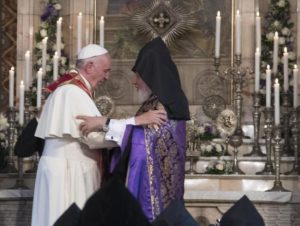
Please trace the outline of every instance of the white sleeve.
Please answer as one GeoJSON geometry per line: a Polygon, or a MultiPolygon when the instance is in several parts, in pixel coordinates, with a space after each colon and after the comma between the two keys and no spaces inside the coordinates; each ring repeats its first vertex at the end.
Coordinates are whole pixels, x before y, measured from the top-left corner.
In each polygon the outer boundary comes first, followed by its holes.
{"type": "Polygon", "coordinates": [[[84,143],[89,146],[90,149],[109,148],[116,147],[119,145],[117,143],[113,141],[105,140],[105,133],[103,132],[92,132],[87,135],[88,136],[83,136],[80,138],[79,139],[80,142],[84,143]]]}
{"type": "Polygon", "coordinates": [[[109,141],[113,141],[117,143],[120,146],[122,142],[125,131],[127,125],[135,125],[135,119],[133,116],[132,118],[124,119],[116,120],[118,119],[111,119],[109,125],[109,129],[105,136],[105,140],[109,141]]]}

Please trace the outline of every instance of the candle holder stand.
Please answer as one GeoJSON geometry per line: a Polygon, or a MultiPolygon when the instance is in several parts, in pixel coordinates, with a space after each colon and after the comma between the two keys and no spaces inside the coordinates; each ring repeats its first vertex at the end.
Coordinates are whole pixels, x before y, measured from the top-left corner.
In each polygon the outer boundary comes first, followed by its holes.
{"type": "Polygon", "coordinates": [[[233,153],[234,153],[233,165],[232,170],[232,174],[246,174],[239,168],[238,163],[238,147],[242,145],[243,141],[242,140],[242,136],[239,134],[235,134],[230,137],[229,144],[234,147],[233,153]]]}
{"type": "Polygon", "coordinates": [[[9,125],[8,130],[8,161],[7,165],[3,170],[2,168],[1,172],[6,173],[17,173],[17,170],[14,163],[14,153],[15,135],[15,127],[16,121],[15,123],[16,113],[16,109],[13,107],[9,107],[8,112],[8,121],[9,125]]]}
{"type": "Polygon", "coordinates": [[[274,156],[275,174],[275,179],[273,187],[269,190],[266,191],[273,191],[280,192],[289,191],[284,188],[280,179],[280,170],[281,156],[280,156],[282,148],[281,139],[282,141],[281,134],[281,130],[280,126],[275,126],[274,129],[274,133],[273,138],[275,143],[274,146],[274,156]]]}
{"type": "Polygon", "coordinates": [[[291,152],[290,141],[290,122],[291,110],[291,106],[289,100],[290,94],[287,92],[283,92],[282,96],[283,98],[282,108],[283,116],[283,128],[284,144],[281,156],[291,156],[294,154],[291,152]]]}
{"type": "Polygon", "coordinates": [[[243,102],[242,91],[244,82],[247,74],[247,70],[246,69],[241,67],[241,54],[237,55],[235,55],[235,63],[233,67],[230,67],[225,70],[225,77],[227,78],[231,78],[233,82],[234,98],[234,109],[237,119],[237,125],[236,129],[235,134],[240,136],[243,137],[243,133],[241,125],[241,117],[243,102]]]}
{"type": "Polygon", "coordinates": [[[300,122],[299,116],[300,110],[299,106],[298,108],[294,108],[292,113],[293,117],[291,117],[292,125],[293,125],[292,130],[293,145],[294,153],[294,158],[295,158],[292,170],[289,171],[284,174],[289,175],[300,175],[299,156],[299,140],[300,128],[299,130],[300,122]]]}
{"type": "Polygon", "coordinates": [[[274,170],[271,155],[272,157],[272,138],[273,122],[273,118],[274,112],[273,108],[269,107],[267,108],[265,108],[264,113],[265,123],[264,127],[265,135],[266,155],[267,158],[266,161],[264,168],[262,171],[255,173],[258,175],[272,175],[274,174],[274,170]]]}
{"type": "Polygon", "coordinates": [[[195,165],[198,159],[200,154],[198,150],[197,152],[197,144],[196,140],[192,139],[194,140],[191,142],[189,142],[189,146],[187,154],[187,160],[189,160],[190,164],[190,165],[189,169],[184,172],[187,174],[198,174],[198,173],[195,169],[195,165]]]}
{"type": "Polygon", "coordinates": [[[259,92],[255,92],[253,95],[253,106],[254,110],[252,114],[253,115],[254,131],[254,142],[253,147],[251,152],[244,155],[245,156],[265,156],[265,155],[261,150],[260,143],[259,145],[260,129],[260,120],[261,116],[260,107],[261,94],[259,92]]]}
{"type": "Polygon", "coordinates": [[[219,70],[220,64],[220,57],[215,57],[214,60],[215,71],[218,76],[220,74],[219,70]]]}

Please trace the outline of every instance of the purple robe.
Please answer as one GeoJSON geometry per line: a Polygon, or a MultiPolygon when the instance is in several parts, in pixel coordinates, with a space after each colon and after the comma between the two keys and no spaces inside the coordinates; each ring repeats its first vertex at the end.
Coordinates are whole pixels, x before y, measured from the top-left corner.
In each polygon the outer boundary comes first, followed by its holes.
{"type": "MultiPolygon", "coordinates": [[[[127,186],[129,190],[139,202],[143,210],[149,221],[153,221],[169,204],[172,200],[177,199],[183,200],[184,188],[184,176],[186,141],[185,121],[181,121],[169,120],[166,124],[156,129],[147,127],[135,126],[133,128],[132,146],[128,165],[127,180],[127,186]]],[[[124,151],[125,144],[126,145],[131,126],[126,129],[121,150],[124,151]]],[[[115,153],[113,157],[112,165],[115,165],[121,153],[115,153]]]]}

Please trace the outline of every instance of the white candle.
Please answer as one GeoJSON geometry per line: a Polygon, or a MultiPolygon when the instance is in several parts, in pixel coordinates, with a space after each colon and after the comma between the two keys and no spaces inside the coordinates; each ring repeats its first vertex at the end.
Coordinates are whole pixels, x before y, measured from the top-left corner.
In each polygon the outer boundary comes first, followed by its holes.
{"type": "Polygon", "coordinates": [[[33,44],[33,28],[34,27],[30,26],[29,31],[29,51],[33,52],[31,51],[33,51],[33,46],[32,48],[33,44]]]}
{"type": "Polygon", "coordinates": [[[10,71],[9,69],[9,107],[13,107],[14,105],[14,76],[15,74],[14,67],[11,67],[10,71]]]}
{"type": "Polygon", "coordinates": [[[21,80],[19,90],[20,88],[19,97],[19,124],[22,126],[24,123],[24,84],[23,80],[21,80]]]}
{"type": "Polygon", "coordinates": [[[275,125],[279,125],[280,123],[280,103],[279,90],[279,86],[278,79],[275,79],[274,90],[274,106],[275,108],[274,113],[274,117],[275,125]]]}
{"type": "Polygon", "coordinates": [[[259,92],[260,76],[260,52],[259,48],[256,48],[255,57],[255,92],[259,92]]]}
{"type": "Polygon", "coordinates": [[[297,65],[294,65],[293,74],[293,107],[296,108],[298,107],[298,70],[297,65]]]}
{"type": "Polygon", "coordinates": [[[216,30],[215,45],[215,57],[218,58],[220,57],[220,34],[221,24],[221,20],[220,11],[217,12],[216,21],[216,30]]]}
{"type": "Polygon", "coordinates": [[[284,47],[283,59],[284,67],[284,91],[287,92],[289,87],[288,69],[288,56],[287,47],[284,47]]]}
{"type": "Polygon", "coordinates": [[[27,51],[25,54],[25,90],[28,91],[29,89],[30,77],[29,79],[30,75],[30,51],[27,51]]]}
{"type": "Polygon", "coordinates": [[[235,20],[235,26],[236,42],[236,55],[240,55],[241,53],[241,18],[239,10],[237,10],[235,20]]]}
{"type": "Polygon", "coordinates": [[[57,21],[57,28],[56,37],[57,53],[60,58],[61,55],[61,31],[62,21],[62,17],[60,17],[57,21]]]}
{"type": "Polygon", "coordinates": [[[259,48],[260,52],[261,52],[261,19],[258,11],[256,17],[256,47],[259,48]]]}
{"type": "Polygon", "coordinates": [[[39,108],[41,107],[41,103],[42,89],[42,80],[43,70],[41,67],[37,73],[37,98],[36,107],[39,108]]]}
{"type": "Polygon", "coordinates": [[[48,37],[45,37],[42,41],[42,63],[43,75],[47,74],[46,73],[46,63],[47,47],[47,43],[48,37]]]}
{"type": "Polygon", "coordinates": [[[105,24],[104,19],[104,18],[102,15],[99,23],[101,25],[99,25],[100,27],[99,32],[100,32],[99,34],[100,44],[103,48],[104,46],[104,22],[105,24]]]}
{"type": "Polygon", "coordinates": [[[274,39],[273,54],[273,73],[276,74],[277,74],[278,66],[278,32],[275,32],[274,39]]]}
{"type": "Polygon", "coordinates": [[[54,81],[57,80],[58,74],[58,61],[59,59],[58,54],[56,51],[53,57],[53,79],[54,81]]]}
{"type": "Polygon", "coordinates": [[[82,40],[82,14],[80,11],[77,17],[77,52],[78,54],[81,48],[82,40]]]}
{"type": "Polygon", "coordinates": [[[271,107],[271,72],[270,67],[271,66],[267,65],[266,74],[266,107],[269,108],[271,107]]]}

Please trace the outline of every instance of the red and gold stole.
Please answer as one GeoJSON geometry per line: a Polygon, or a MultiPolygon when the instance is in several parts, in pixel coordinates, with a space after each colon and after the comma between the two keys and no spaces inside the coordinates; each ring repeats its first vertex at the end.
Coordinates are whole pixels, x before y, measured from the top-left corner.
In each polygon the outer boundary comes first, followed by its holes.
{"type": "Polygon", "coordinates": [[[84,81],[78,73],[71,72],[63,75],[58,79],[52,83],[48,85],[45,89],[45,92],[50,93],[51,93],[57,88],[63,85],[70,84],[76,85],[77,86],[83,90],[93,99],[93,97],[92,93],[86,85],[84,81]]]}

